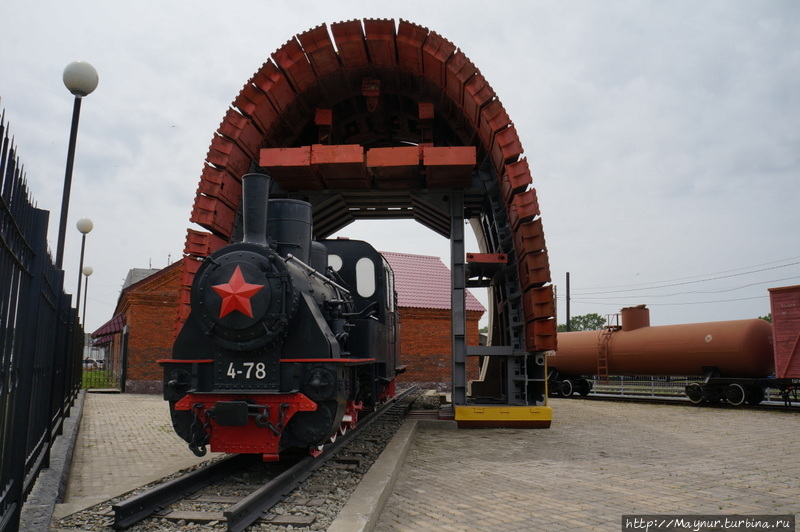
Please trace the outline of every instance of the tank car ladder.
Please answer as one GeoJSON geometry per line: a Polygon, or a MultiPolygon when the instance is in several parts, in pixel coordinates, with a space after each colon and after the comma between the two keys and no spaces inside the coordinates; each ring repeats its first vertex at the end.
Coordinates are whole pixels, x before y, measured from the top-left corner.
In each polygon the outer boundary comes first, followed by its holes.
{"type": "Polygon", "coordinates": [[[608,360],[609,344],[614,332],[621,329],[619,322],[620,314],[610,314],[606,316],[606,327],[601,331],[598,343],[597,364],[597,379],[598,383],[607,384],[609,380],[608,360]]]}

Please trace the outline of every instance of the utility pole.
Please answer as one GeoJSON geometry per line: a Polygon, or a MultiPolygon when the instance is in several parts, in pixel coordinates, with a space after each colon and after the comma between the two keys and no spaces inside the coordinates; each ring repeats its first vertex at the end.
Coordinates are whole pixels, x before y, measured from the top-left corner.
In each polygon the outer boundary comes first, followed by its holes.
{"type": "Polygon", "coordinates": [[[571,331],[570,316],[570,274],[568,271],[566,274],[566,331],[569,332],[571,331]]]}

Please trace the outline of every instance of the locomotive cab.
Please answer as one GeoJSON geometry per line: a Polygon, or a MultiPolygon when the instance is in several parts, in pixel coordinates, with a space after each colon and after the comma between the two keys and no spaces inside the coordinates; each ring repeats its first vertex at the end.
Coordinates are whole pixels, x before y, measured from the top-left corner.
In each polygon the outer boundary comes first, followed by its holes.
{"type": "Polygon", "coordinates": [[[357,358],[375,358],[374,386],[369,394],[377,394],[379,401],[388,394],[393,395],[394,376],[404,371],[405,367],[398,364],[400,360],[398,338],[399,318],[393,271],[384,257],[366,242],[346,239],[321,241],[328,251],[329,267],[333,275],[342,281],[343,285],[349,288],[354,301],[355,313],[350,319],[352,326],[350,337],[347,344],[351,356],[357,358]],[[393,389],[386,388],[390,383],[393,389]]]}

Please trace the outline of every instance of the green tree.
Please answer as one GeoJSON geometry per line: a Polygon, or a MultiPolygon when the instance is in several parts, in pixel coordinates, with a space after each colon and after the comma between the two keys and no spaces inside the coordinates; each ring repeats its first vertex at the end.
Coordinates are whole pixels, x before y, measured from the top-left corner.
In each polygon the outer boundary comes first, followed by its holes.
{"type": "Polygon", "coordinates": [[[764,316],[759,316],[758,320],[759,319],[762,319],[769,322],[770,323],[772,323],[772,317],[770,312],[768,315],[764,316]]]}
{"type": "MultiPolygon", "coordinates": [[[[605,326],[606,322],[605,318],[596,313],[592,313],[584,315],[570,317],[570,326],[571,331],[576,331],[597,330],[601,329],[605,326]]],[[[558,324],[558,332],[567,332],[566,324],[558,324]]]]}

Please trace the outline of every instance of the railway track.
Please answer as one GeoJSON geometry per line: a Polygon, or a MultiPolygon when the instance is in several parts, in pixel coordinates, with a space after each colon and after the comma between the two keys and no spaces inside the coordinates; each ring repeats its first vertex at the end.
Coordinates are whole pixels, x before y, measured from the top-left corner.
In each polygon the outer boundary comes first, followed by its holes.
{"type": "Polygon", "coordinates": [[[795,412],[800,412],[800,404],[793,403],[790,407],[781,402],[775,401],[765,401],[757,405],[742,404],[737,406],[731,405],[723,401],[715,404],[705,403],[699,404],[693,404],[686,396],[670,395],[657,396],[647,395],[600,393],[590,393],[586,396],[574,395],[568,398],[555,396],[559,399],[565,399],[630,402],[645,403],[678,405],[683,406],[690,406],[700,408],[732,408],[737,409],[760,410],[795,412]]]}
{"type": "Polygon", "coordinates": [[[309,527],[318,519],[325,519],[339,511],[352,491],[402,423],[409,407],[420,392],[414,387],[404,391],[377,410],[359,420],[358,426],[326,445],[318,457],[303,456],[287,463],[264,463],[257,457],[249,455],[231,455],[122,500],[108,502],[86,512],[91,515],[77,515],[58,523],[59,530],[129,530],[177,529],[189,522],[200,523],[209,528],[240,531],[255,523],[297,528],[309,527]],[[321,508],[332,503],[339,508],[321,508]]]}

